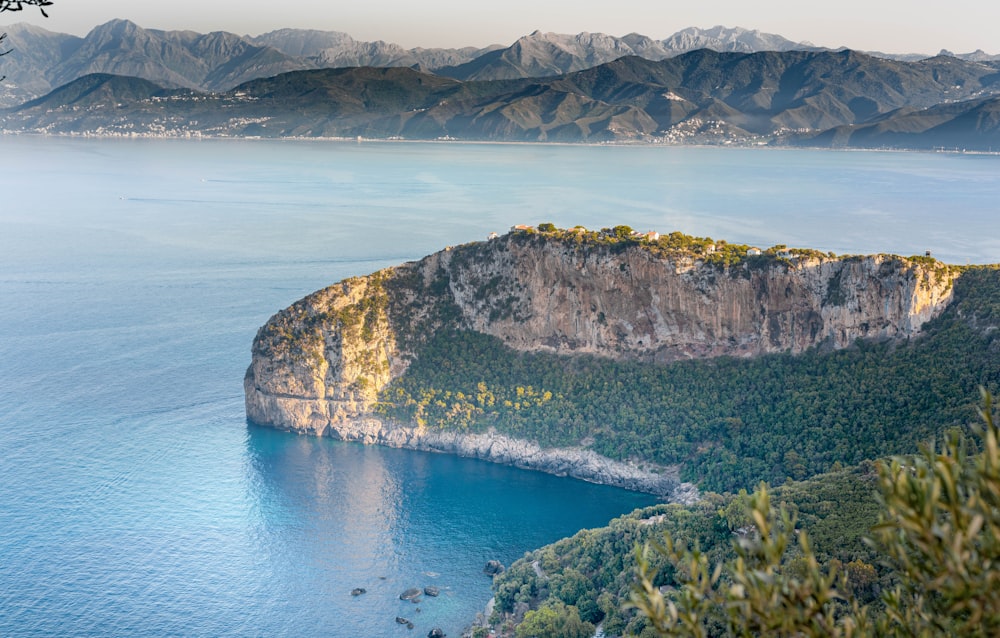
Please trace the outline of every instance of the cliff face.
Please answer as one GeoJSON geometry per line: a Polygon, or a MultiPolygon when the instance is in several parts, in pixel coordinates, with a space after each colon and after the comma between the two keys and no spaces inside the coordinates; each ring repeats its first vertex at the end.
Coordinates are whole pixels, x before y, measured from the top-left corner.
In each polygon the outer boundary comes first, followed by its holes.
{"type": "MultiPolygon", "coordinates": [[[[727,267],[707,263],[693,253],[672,253],[650,243],[585,241],[572,235],[546,236],[522,232],[437,253],[417,262],[345,281],[312,294],[271,318],[258,332],[245,382],[247,416],[255,422],[297,431],[371,443],[451,451],[565,474],[565,463],[523,450],[511,456],[510,445],[441,442],[442,433],[384,420],[372,412],[379,390],[405,371],[423,341],[440,328],[470,329],[495,336],[514,349],[665,362],[690,357],[751,356],[776,352],[797,353],[812,347],[843,348],[859,338],[902,339],[913,336],[950,301],[954,271],[939,265],[883,255],[843,258],[804,256],[793,260],[757,256],[727,267]]],[[[623,465],[610,473],[633,476],[623,465]]],[[[626,485],[629,481],[599,479],[596,473],[592,479],[626,485]]]]}
{"type": "Polygon", "coordinates": [[[255,422],[318,434],[326,432],[331,424],[344,424],[364,417],[376,398],[378,390],[389,382],[398,353],[395,336],[389,325],[384,280],[392,275],[392,270],[365,277],[351,279],[317,292],[275,315],[259,331],[253,345],[253,357],[244,382],[248,417],[255,422]]]}
{"type": "Polygon", "coordinates": [[[724,271],[688,256],[668,260],[638,246],[618,251],[565,242],[509,241],[477,251],[476,259],[468,259],[457,252],[451,261],[453,294],[470,328],[499,337],[511,347],[522,350],[550,350],[562,353],[584,352],[619,358],[644,358],[664,361],[691,357],[744,356],[787,351],[797,353],[814,346],[845,347],[859,338],[901,338],[913,335],[950,300],[951,278],[897,257],[880,255],[849,259],[809,258],[790,262],[764,258],[724,271]]]}

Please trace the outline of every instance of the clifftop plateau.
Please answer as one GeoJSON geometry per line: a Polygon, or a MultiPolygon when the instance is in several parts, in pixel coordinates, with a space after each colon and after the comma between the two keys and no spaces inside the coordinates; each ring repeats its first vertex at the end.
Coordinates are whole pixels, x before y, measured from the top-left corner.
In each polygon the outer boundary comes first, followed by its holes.
{"type": "Polygon", "coordinates": [[[637,462],[616,464],[591,453],[584,440],[576,450],[559,450],[559,461],[537,445],[492,431],[464,436],[420,422],[400,422],[379,409],[383,390],[407,371],[433,336],[452,331],[488,334],[514,351],[576,355],[661,364],[682,360],[843,349],[858,340],[904,340],[919,334],[923,325],[942,311],[951,299],[957,270],[930,259],[879,255],[840,257],[779,246],[766,251],[679,234],[634,233],[627,226],[595,232],[580,228],[560,231],[547,224],[538,229],[523,227],[503,236],[448,249],[414,262],[344,281],[314,293],[273,316],[257,333],[245,382],[247,416],[252,421],[298,432],[405,447],[444,450],[653,491],[668,492],[676,485],[676,470],[637,462]],[[600,469],[579,470],[584,457],[600,469]]]}

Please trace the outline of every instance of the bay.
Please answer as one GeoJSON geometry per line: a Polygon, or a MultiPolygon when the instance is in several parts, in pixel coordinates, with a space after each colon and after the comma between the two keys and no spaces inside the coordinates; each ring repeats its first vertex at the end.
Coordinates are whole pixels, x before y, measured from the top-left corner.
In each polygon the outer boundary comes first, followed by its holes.
{"type": "Polygon", "coordinates": [[[488,558],[510,563],[524,552],[653,501],[649,496],[464,459],[317,440],[250,426],[244,421],[241,385],[253,334],[269,315],[317,288],[524,223],[672,230],[760,245],[784,244],[844,252],[932,253],[950,263],[1000,262],[995,226],[1000,192],[1000,158],[993,156],[685,148],[230,141],[110,140],[0,137],[9,165],[0,179],[0,612],[0,635],[405,635],[395,615],[411,618],[421,636],[435,625],[456,636],[489,598],[489,580],[480,571],[488,558]],[[397,600],[403,588],[438,585],[443,595],[416,605],[397,600]],[[354,586],[369,593],[351,598],[354,586]]]}

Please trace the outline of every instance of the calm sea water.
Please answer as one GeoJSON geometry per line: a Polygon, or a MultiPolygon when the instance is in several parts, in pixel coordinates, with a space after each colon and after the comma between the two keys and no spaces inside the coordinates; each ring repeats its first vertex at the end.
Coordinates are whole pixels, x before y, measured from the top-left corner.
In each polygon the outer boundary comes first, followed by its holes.
{"type": "Polygon", "coordinates": [[[844,252],[923,253],[924,249],[954,263],[999,262],[1000,157],[916,154],[537,146],[77,140],[2,138],[7,168],[0,177],[0,606],[0,636],[204,635],[373,636],[410,635],[393,618],[406,615],[422,636],[435,625],[455,637],[489,598],[489,580],[479,572],[488,558],[509,563],[523,552],[652,502],[647,496],[469,460],[315,440],[246,425],[241,385],[253,334],[269,315],[318,287],[520,224],[544,221],[595,228],[623,223],[642,229],[675,230],[767,246],[778,243],[844,252]],[[397,600],[403,588],[436,584],[443,594],[416,605],[397,600]],[[353,587],[366,587],[365,596],[350,597],[353,587]]]}

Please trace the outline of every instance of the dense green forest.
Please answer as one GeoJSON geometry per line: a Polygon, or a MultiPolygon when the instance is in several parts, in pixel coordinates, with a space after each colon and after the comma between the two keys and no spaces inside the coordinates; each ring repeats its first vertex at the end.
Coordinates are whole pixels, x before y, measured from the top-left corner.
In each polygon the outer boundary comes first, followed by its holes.
{"type": "Polygon", "coordinates": [[[409,370],[381,392],[379,410],[385,415],[434,427],[480,431],[489,428],[551,446],[588,444],[597,452],[616,459],[640,459],[662,464],[681,464],[682,478],[719,493],[754,487],[759,481],[780,484],[892,454],[908,453],[947,428],[970,421],[979,385],[997,391],[1000,379],[1000,268],[972,267],[955,281],[955,299],[940,316],[926,325],[922,336],[903,343],[858,341],[853,347],[835,352],[812,351],[799,355],[778,354],[748,359],[721,358],[678,362],[666,365],[608,360],[595,357],[520,353],[504,346],[498,339],[469,331],[441,332],[422,346],[409,370]]]}
{"type": "Polygon", "coordinates": [[[646,637],[811,636],[818,638],[972,636],[1000,636],[1000,432],[992,397],[984,391],[977,421],[922,445],[919,453],[872,462],[772,489],[762,485],[751,495],[708,495],[694,506],[664,505],[640,510],[611,522],[607,528],[588,530],[526,555],[493,581],[497,604],[491,617],[472,632],[485,636],[491,627],[512,638],[589,638],[600,625],[605,635],[646,637]]]}
{"type": "MultiPolygon", "coordinates": [[[[551,623],[571,623],[575,613],[581,624],[591,624],[589,636],[593,636],[593,626],[600,622],[608,635],[641,635],[647,627],[646,619],[625,608],[635,581],[637,546],[661,540],[666,532],[679,543],[699,547],[713,565],[734,559],[733,539],[750,532],[749,496],[743,491],[735,495],[705,494],[705,499],[692,506],[666,504],[645,508],[611,521],[607,527],[580,531],[572,537],[527,554],[494,580],[496,623],[509,629],[526,621],[538,624],[548,618],[551,623]]],[[[817,558],[824,564],[835,563],[847,574],[850,588],[866,603],[874,602],[879,592],[892,585],[892,573],[881,565],[876,551],[862,540],[878,520],[877,481],[874,462],[865,463],[798,482],[790,481],[773,492],[772,501],[797,516],[799,528],[809,532],[817,558]]],[[[678,586],[673,565],[662,554],[651,554],[651,567],[658,572],[656,586],[678,586]]],[[[785,558],[790,570],[799,569],[800,553],[794,547],[785,558]]],[[[531,624],[516,635],[531,635],[531,624]]],[[[560,629],[557,634],[568,635],[573,632],[560,629]]]]}

